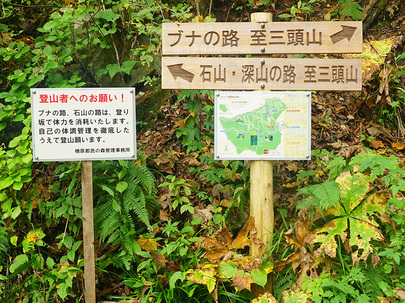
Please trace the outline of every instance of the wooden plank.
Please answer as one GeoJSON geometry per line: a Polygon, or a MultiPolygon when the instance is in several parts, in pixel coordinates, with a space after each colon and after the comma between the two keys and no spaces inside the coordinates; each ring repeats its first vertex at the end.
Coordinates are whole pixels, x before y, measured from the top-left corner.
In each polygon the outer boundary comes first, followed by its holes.
{"type": "Polygon", "coordinates": [[[96,303],[95,270],[95,262],[94,239],[94,230],[93,207],[93,189],[92,166],[92,161],[82,161],[82,202],[83,224],[83,237],[84,259],[84,269],[85,291],[85,303],[96,303]]]}
{"type": "Polygon", "coordinates": [[[277,58],[221,58],[199,57],[162,57],[162,89],[196,89],[241,90],[297,90],[360,91],[362,87],[362,72],[361,59],[299,59],[277,58]]]}
{"type": "Polygon", "coordinates": [[[338,21],[336,22],[276,22],[272,23],[248,22],[188,23],[163,23],[162,28],[162,55],[209,55],[232,54],[296,54],[343,53],[362,53],[362,21],[338,21]]]}

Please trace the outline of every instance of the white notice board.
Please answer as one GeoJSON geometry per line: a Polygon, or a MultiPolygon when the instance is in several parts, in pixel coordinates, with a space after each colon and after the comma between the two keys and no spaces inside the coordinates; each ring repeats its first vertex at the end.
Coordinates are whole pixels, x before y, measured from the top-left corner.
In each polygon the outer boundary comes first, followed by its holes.
{"type": "Polygon", "coordinates": [[[32,131],[33,145],[33,161],[39,162],[50,161],[78,161],[136,159],[136,126],[135,103],[135,88],[38,88],[31,90],[32,131]]]}
{"type": "Polygon", "coordinates": [[[215,160],[310,160],[311,156],[311,92],[277,92],[269,91],[265,92],[231,91],[215,91],[215,160]]]}

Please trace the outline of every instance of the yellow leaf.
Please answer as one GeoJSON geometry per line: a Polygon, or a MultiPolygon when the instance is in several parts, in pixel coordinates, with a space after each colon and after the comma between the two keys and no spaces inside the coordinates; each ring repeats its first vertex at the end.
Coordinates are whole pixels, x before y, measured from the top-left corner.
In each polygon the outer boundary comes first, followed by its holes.
{"type": "Polygon", "coordinates": [[[392,146],[393,150],[397,151],[401,150],[405,148],[405,143],[399,142],[395,142],[397,143],[393,143],[392,146]]]}
{"type": "Polygon", "coordinates": [[[187,277],[188,280],[195,283],[199,284],[206,285],[210,293],[214,290],[216,283],[216,277],[215,279],[216,272],[214,268],[205,268],[203,269],[199,269],[192,271],[188,272],[190,273],[187,277]]]}
{"type": "Polygon", "coordinates": [[[155,239],[151,238],[145,238],[142,236],[139,237],[141,238],[137,240],[137,242],[141,247],[144,250],[149,252],[150,251],[156,250],[159,245],[157,241],[155,239]]]}
{"type": "Polygon", "coordinates": [[[233,280],[233,282],[232,286],[234,286],[238,287],[239,292],[240,291],[244,289],[248,289],[250,292],[251,288],[251,284],[255,282],[251,279],[251,278],[250,274],[245,273],[244,275],[236,274],[236,276],[233,280]]]}
{"type": "Polygon", "coordinates": [[[373,139],[371,140],[370,141],[370,146],[374,148],[374,149],[383,148],[384,146],[384,145],[381,141],[373,139]]]}
{"type": "Polygon", "coordinates": [[[248,238],[248,234],[254,227],[254,219],[253,217],[249,217],[248,221],[245,225],[239,232],[236,238],[232,241],[231,248],[232,249],[242,249],[246,246],[250,246],[250,239],[248,238]]]}

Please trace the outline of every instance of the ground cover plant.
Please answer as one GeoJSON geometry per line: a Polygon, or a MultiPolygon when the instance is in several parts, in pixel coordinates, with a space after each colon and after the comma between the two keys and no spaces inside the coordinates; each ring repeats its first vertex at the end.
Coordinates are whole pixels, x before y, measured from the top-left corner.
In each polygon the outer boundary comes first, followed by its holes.
{"type": "Polygon", "coordinates": [[[45,87],[136,87],[137,97],[138,160],[132,161],[98,161],[94,163],[94,205],[96,244],[97,297],[100,302],[399,302],[405,301],[405,211],[405,95],[404,91],[405,75],[405,2],[398,0],[377,1],[361,0],[216,1],[86,0],[3,0],[0,4],[0,250],[0,302],[84,302],[81,176],[81,162],[38,163],[32,161],[30,101],[29,89],[45,87]],[[249,247],[256,242],[254,220],[249,214],[249,163],[241,161],[214,161],[214,103],[212,91],[197,90],[161,91],[160,83],[161,23],[166,22],[210,22],[249,21],[250,14],[256,11],[272,12],[274,21],[310,21],[363,20],[364,52],[354,56],[363,58],[363,90],[359,92],[312,92],[312,135],[313,157],[311,161],[275,161],[274,167],[275,228],[271,242],[261,256],[250,256],[249,247]],[[264,292],[270,281],[272,292],[264,292]]]}

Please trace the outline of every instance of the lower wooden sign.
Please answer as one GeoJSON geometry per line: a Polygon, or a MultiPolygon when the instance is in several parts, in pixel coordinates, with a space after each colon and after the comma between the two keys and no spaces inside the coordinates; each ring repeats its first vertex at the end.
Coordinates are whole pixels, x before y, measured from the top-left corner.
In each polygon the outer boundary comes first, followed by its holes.
{"type": "Polygon", "coordinates": [[[325,59],[253,58],[181,57],[162,57],[162,89],[206,89],[237,90],[315,90],[338,91],[360,91],[362,87],[362,66],[361,59],[325,59]]]}

